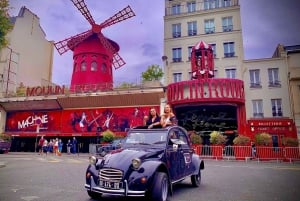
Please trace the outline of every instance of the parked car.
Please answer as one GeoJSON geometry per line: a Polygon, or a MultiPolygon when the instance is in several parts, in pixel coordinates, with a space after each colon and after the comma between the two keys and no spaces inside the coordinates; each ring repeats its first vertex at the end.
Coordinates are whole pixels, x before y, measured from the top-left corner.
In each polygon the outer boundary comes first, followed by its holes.
{"type": "Polygon", "coordinates": [[[0,154],[6,153],[10,150],[11,144],[11,142],[10,141],[6,141],[2,139],[0,139],[0,154]]]}
{"type": "Polygon", "coordinates": [[[166,201],[168,196],[172,194],[173,189],[172,186],[190,176],[192,186],[199,187],[201,180],[201,172],[204,168],[204,162],[194,151],[185,129],[179,126],[169,126],[171,127],[156,129],[130,129],[121,148],[114,150],[110,152],[102,158],[94,156],[89,156],[90,163],[87,168],[86,173],[86,179],[85,188],[89,196],[94,199],[100,198],[103,194],[110,195],[128,196],[137,197],[139,196],[149,198],[155,201],[166,201]]]}

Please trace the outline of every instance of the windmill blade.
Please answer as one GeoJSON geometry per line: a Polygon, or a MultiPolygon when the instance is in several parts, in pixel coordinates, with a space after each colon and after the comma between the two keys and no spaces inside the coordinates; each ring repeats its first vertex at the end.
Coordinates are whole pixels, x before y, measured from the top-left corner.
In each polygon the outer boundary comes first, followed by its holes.
{"type": "Polygon", "coordinates": [[[55,47],[59,53],[61,55],[66,52],[70,49],[72,49],[79,43],[87,38],[93,34],[94,33],[90,30],[81,33],[76,35],[63,40],[55,43],[54,44],[55,47]]]}
{"type": "Polygon", "coordinates": [[[132,7],[128,6],[127,7],[117,13],[102,23],[100,25],[101,28],[104,28],[116,23],[117,23],[130,18],[135,16],[135,14],[131,8],[132,7]]]}
{"type": "Polygon", "coordinates": [[[72,2],[82,14],[91,25],[94,25],[95,23],[95,22],[91,14],[90,13],[89,9],[87,7],[85,2],[83,1],[85,0],[71,0],[72,2]]]}
{"type": "Polygon", "coordinates": [[[114,55],[113,58],[113,65],[115,69],[117,69],[126,64],[125,62],[117,52],[113,46],[111,44],[100,31],[98,34],[98,37],[100,41],[104,47],[106,49],[111,53],[114,55]]]}

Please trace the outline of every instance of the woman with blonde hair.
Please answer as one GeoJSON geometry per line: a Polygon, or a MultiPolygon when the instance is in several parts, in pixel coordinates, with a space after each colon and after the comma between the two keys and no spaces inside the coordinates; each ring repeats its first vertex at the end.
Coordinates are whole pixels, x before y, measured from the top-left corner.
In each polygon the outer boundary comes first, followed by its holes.
{"type": "Polygon", "coordinates": [[[160,120],[161,125],[163,128],[171,125],[175,125],[174,124],[172,121],[172,119],[175,119],[175,116],[170,105],[171,104],[166,104],[164,108],[164,112],[161,116],[161,122],[160,120]]]}

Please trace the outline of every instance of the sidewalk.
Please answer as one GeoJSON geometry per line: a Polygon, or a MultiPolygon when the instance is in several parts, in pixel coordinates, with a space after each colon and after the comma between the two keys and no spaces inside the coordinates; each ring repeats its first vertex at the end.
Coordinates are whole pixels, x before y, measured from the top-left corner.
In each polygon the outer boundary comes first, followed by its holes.
{"type": "MultiPolygon", "coordinates": [[[[39,156],[39,153],[37,152],[10,152],[2,155],[5,156],[20,156],[25,155],[23,156],[30,155],[35,155],[39,156]]],[[[87,153],[80,153],[72,154],[62,153],[61,156],[57,156],[58,157],[69,157],[73,156],[80,157],[88,157],[93,154],[87,153]]],[[[49,154],[43,153],[43,156],[55,156],[53,153],[47,153],[49,154]]]]}

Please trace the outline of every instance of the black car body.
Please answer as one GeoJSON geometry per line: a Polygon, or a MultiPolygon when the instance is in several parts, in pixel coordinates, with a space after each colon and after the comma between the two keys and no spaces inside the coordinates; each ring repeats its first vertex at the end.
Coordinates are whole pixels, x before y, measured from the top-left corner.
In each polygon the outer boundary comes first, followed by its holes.
{"type": "Polygon", "coordinates": [[[121,139],[116,139],[111,142],[112,143],[106,144],[100,144],[96,146],[96,153],[101,156],[103,157],[104,156],[108,153],[112,151],[113,150],[115,150],[121,148],[122,144],[124,140],[123,138],[121,139]]]}
{"type": "Polygon", "coordinates": [[[168,195],[172,193],[172,185],[188,177],[192,178],[191,179],[192,186],[199,187],[201,180],[201,170],[204,169],[204,162],[200,159],[199,155],[195,154],[185,129],[179,126],[173,126],[162,129],[130,129],[125,140],[120,149],[113,150],[102,158],[90,157],[90,164],[86,171],[86,182],[85,187],[91,198],[100,198],[102,194],[125,196],[144,196],[149,197],[153,200],[158,201],[163,201],[167,200],[168,195]]]}

